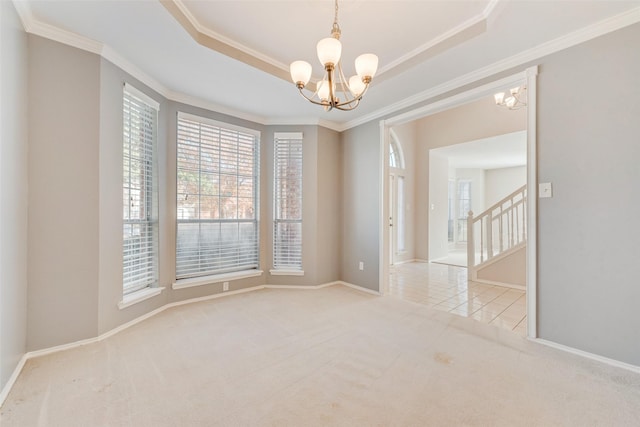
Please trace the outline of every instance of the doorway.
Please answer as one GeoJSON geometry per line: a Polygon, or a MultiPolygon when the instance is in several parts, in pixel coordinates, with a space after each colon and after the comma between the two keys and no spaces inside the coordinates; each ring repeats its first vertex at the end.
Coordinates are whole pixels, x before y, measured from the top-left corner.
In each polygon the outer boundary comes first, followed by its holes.
{"type": "MultiPolygon", "coordinates": [[[[380,184],[380,205],[381,213],[380,218],[386,219],[380,223],[380,291],[384,294],[389,293],[389,274],[392,268],[389,259],[391,240],[387,219],[390,215],[391,205],[389,201],[390,189],[388,154],[389,150],[390,136],[392,127],[400,125],[476,101],[484,97],[490,96],[506,87],[514,87],[520,85],[526,85],[529,93],[527,115],[527,154],[526,179],[528,187],[533,189],[537,187],[536,180],[536,160],[535,156],[536,128],[536,85],[537,67],[532,67],[524,72],[498,80],[457,95],[432,103],[420,108],[380,122],[381,138],[380,144],[382,177],[380,184]]],[[[536,198],[532,197],[527,205],[526,211],[529,221],[527,222],[528,248],[526,255],[526,268],[527,288],[525,305],[528,315],[526,321],[526,333],[528,337],[536,337],[536,235],[536,198]]],[[[431,204],[426,204],[422,207],[428,211],[436,208],[431,204]]],[[[445,242],[448,242],[448,225],[444,228],[445,242]]],[[[444,200],[443,206],[448,206],[448,200],[444,200]]],[[[447,214],[445,214],[445,222],[449,221],[447,214]]],[[[417,239],[423,239],[424,235],[419,235],[417,239]]]]}

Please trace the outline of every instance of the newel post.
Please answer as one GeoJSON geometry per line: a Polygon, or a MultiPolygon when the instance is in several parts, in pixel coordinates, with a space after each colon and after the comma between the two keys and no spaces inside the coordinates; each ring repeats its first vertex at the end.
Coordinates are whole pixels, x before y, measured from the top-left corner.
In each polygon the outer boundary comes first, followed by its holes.
{"type": "Polygon", "coordinates": [[[473,227],[473,211],[469,211],[467,219],[467,259],[468,281],[472,280],[473,276],[473,271],[475,267],[475,245],[473,227]]]}

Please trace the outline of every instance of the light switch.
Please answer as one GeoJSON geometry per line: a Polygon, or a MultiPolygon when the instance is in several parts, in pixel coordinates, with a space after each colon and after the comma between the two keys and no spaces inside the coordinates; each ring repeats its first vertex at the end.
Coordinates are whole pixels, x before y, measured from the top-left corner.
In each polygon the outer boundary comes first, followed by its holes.
{"type": "Polygon", "coordinates": [[[551,198],[553,194],[552,193],[552,184],[550,183],[539,183],[539,198],[551,198]]]}

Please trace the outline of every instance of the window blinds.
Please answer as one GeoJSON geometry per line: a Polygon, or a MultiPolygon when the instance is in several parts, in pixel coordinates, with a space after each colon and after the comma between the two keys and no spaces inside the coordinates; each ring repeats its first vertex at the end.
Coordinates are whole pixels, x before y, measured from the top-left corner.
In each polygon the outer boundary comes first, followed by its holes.
{"type": "Polygon", "coordinates": [[[303,157],[302,133],[276,133],[274,144],[274,217],[273,260],[273,268],[284,270],[302,270],[302,175],[303,157]]]}
{"type": "Polygon", "coordinates": [[[158,244],[157,209],[154,194],[156,190],[154,173],[155,169],[154,143],[156,136],[158,105],[153,101],[146,100],[146,95],[140,93],[130,86],[125,86],[123,97],[123,291],[125,295],[152,285],[157,282],[158,272],[157,252],[158,244]]]}
{"type": "Polygon", "coordinates": [[[177,138],[177,225],[176,278],[181,279],[257,268],[259,263],[258,200],[258,133],[186,114],[178,114],[177,138]]]}

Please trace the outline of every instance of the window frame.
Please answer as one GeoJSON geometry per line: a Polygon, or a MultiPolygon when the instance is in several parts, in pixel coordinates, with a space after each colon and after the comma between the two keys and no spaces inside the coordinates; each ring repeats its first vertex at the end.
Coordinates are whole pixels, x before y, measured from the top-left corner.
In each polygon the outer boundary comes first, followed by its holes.
{"type": "Polygon", "coordinates": [[[304,209],[303,205],[304,165],[304,137],[302,132],[275,132],[274,136],[273,155],[273,185],[272,200],[273,204],[272,239],[272,268],[269,274],[276,275],[304,275],[303,264],[303,223],[304,209]],[[286,179],[291,181],[291,177],[280,176],[279,160],[284,153],[279,152],[279,147],[286,151],[288,159],[292,159],[291,150],[294,143],[299,150],[299,158],[293,158],[299,162],[299,172],[295,178],[295,184],[299,190],[299,195],[296,199],[299,207],[297,218],[290,218],[290,212],[286,214],[287,218],[281,218],[279,198],[280,181],[286,179]],[[288,248],[286,244],[279,244],[279,227],[285,224],[297,225],[299,229],[299,243],[289,244],[288,248]],[[283,250],[289,253],[298,254],[298,256],[281,256],[283,250]],[[285,258],[289,260],[295,262],[284,262],[285,258]]]}
{"type": "MultiPolygon", "coordinates": [[[[160,107],[159,103],[126,82],[123,86],[122,105],[122,175],[123,204],[122,219],[123,234],[122,249],[122,287],[123,301],[137,298],[137,294],[156,294],[155,288],[159,291],[159,227],[158,190],[158,153],[157,149],[160,107]],[[131,146],[133,142],[131,123],[132,119],[131,112],[132,103],[135,107],[146,109],[136,119],[145,120],[142,114],[149,114],[151,118],[151,131],[150,142],[147,142],[148,133],[144,131],[142,156],[134,159],[145,164],[143,198],[145,219],[131,219],[131,212],[129,204],[133,201],[131,197],[132,190],[131,177],[125,182],[125,164],[128,164],[129,178],[132,170],[131,161],[133,160],[131,146]],[[146,256],[147,273],[142,280],[131,281],[128,285],[127,276],[127,247],[124,232],[127,226],[141,225],[145,230],[145,242],[151,246],[147,249],[146,256]],[[128,215],[125,214],[124,198],[127,197],[127,205],[128,215]]],[[[143,131],[145,127],[139,126],[143,131]]]]}
{"type": "MultiPolygon", "coordinates": [[[[260,132],[254,129],[246,128],[200,116],[178,111],[176,119],[176,209],[175,236],[176,240],[175,255],[175,281],[172,288],[177,289],[184,287],[197,286],[223,280],[230,280],[256,276],[262,274],[260,267],[260,163],[260,132]],[[192,219],[180,218],[180,210],[179,199],[181,195],[180,184],[180,168],[181,128],[183,121],[189,122],[198,126],[212,129],[216,128],[221,132],[227,132],[241,134],[252,138],[253,153],[252,160],[252,200],[253,218],[239,218],[237,212],[235,218],[220,218],[220,205],[218,205],[218,218],[200,218],[202,210],[198,208],[197,216],[192,219]],[[255,239],[251,249],[255,249],[253,262],[247,264],[214,269],[207,269],[203,268],[180,272],[179,267],[179,255],[180,223],[207,224],[233,224],[252,223],[255,239]]],[[[236,174],[224,173],[219,169],[215,172],[211,170],[203,172],[211,176],[217,176],[219,184],[221,175],[236,177],[236,200],[240,199],[237,193],[238,177],[247,177],[239,174],[237,170],[239,161],[236,161],[236,174]]],[[[203,173],[201,156],[198,158],[198,172],[200,180],[203,173]]],[[[202,135],[198,141],[200,156],[202,148],[202,135]]],[[[201,180],[198,184],[198,201],[201,194],[201,180]]],[[[200,227],[197,236],[205,235],[200,227]]],[[[217,150],[221,149],[219,140],[217,150]]],[[[240,236],[235,243],[240,243],[240,236]]],[[[210,258],[211,263],[216,258],[210,258]]],[[[240,142],[236,138],[236,145],[240,142]]],[[[198,263],[202,263],[199,257],[198,263]]],[[[219,198],[223,196],[218,194],[219,198]]]]}

